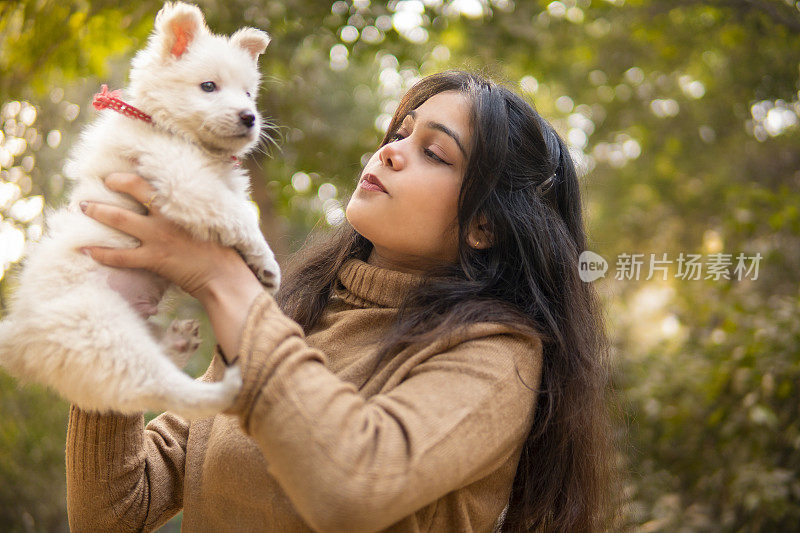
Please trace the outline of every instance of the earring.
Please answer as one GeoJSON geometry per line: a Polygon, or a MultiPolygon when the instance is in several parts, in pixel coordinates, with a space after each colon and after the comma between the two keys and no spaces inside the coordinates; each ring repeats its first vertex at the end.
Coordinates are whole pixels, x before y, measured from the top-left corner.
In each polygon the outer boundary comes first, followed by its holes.
{"type": "Polygon", "coordinates": [[[475,246],[478,246],[480,244],[480,240],[478,240],[475,242],[475,246]]]}

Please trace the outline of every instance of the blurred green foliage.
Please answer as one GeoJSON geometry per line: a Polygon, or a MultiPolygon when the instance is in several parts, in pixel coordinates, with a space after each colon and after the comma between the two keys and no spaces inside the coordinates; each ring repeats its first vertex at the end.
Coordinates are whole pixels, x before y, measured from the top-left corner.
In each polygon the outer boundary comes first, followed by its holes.
{"type": "MultiPolygon", "coordinates": [[[[200,1],[212,30],[228,34],[243,24],[264,28],[274,39],[260,63],[265,77],[259,108],[280,128],[280,149],[266,149],[248,161],[265,232],[281,262],[300,245],[310,230],[337,223],[364,159],[373,151],[400,96],[419,76],[446,68],[467,68],[493,75],[527,96],[570,143],[582,167],[591,249],[609,260],[609,273],[596,284],[606,301],[622,407],[620,462],[627,473],[621,531],[788,531],[800,524],[800,424],[798,418],[800,343],[800,149],[800,2],[789,0],[566,0],[556,1],[466,0],[336,1],[200,1]],[[688,280],[677,277],[675,262],[666,278],[645,279],[649,253],[675,261],[679,253],[762,255],[757,277],[688,280]],[[624,253],[646,254],[640,279],[617,279],[614,260],[624,253]]],[[[0,3],[0,237],[0,303],[7,304],[24,241],[40,236],[44,217],[35,198],[40,195],[46,206],[59,205],[67,188],[59,168],[77,130],[94,116],[89,100],[101,83],[124,86],[128,60],[145,41],[160,2],[21,1],[0,3]]],[[[63,451],[67,407],[63,402],[37,387],[21,388],[0,373],[0,522],[15,531],[65,531],[63,451]]],[[[213,345],[206,323],[206,344],[190,372],[200,374],[213,345]]],[[[200,311],[192,301],[179,300],[170,314],[197,315],[200,311]]]]}

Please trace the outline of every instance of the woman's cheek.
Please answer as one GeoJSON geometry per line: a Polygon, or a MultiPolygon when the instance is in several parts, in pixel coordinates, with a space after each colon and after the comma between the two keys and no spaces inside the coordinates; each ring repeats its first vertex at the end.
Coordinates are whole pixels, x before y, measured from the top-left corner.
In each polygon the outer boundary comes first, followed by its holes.
{"type": "Polygon", "coordinates": [[[418,202],[418,215],[413,217],[413,225],[419,241],[434,254],[444,246],[455,216],[455,212],[450,205],[450,199],[433,194],[418,202]]]}

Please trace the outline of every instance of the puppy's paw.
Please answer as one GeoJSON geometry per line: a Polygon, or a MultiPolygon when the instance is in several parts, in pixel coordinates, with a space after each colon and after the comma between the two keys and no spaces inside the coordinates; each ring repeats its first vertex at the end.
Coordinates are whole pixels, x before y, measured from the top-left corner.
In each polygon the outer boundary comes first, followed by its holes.
{"type": "Polygon", "coordinates": [[[280,268],[271,250],[267,246],[266,250],[263,250],[258,253],[246,253],[238,250],[241,256],[262,285],[273,294],[276,293],[280,283],[280,268]]]}
{"type": "Polygon", "coordinates": [[[167,330],[162,341],[162,345],[170,358],[179,368],[183,368],[190,358],[195,353],[201,342],[199,321],[192,319],[187,319],[185,320],[174,320],[167,330]]]}
{"type": "Polygon", "coordinates": [[[280,283],[280,270],[273,258],[271,265],[264,266],[263,264],[252,264],[248,262],[248,265],[263,286],[273,294],[276,293],[280,283]]]}

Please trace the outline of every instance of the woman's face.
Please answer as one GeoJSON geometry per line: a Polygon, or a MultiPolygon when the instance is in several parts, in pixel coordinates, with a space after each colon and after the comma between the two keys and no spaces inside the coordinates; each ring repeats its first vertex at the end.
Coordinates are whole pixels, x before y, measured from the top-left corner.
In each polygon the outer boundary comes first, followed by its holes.
{"type": "Polygon", "coordinates": [[[447,91],[431,97],[405,117],[394,138],[371,157],[361,174],[357,187],[346,208],[346,217],[355,230],[372,243],[374,247],[370,262],[403,270],[424,270],[442,261],[451,263],[457,261],[457,200],[468,159],[471,131],[469,122],[470,103],[461,92],[447,91]],[[368,183],[374,176],[386,192],[372,188],[368,183]]]}

